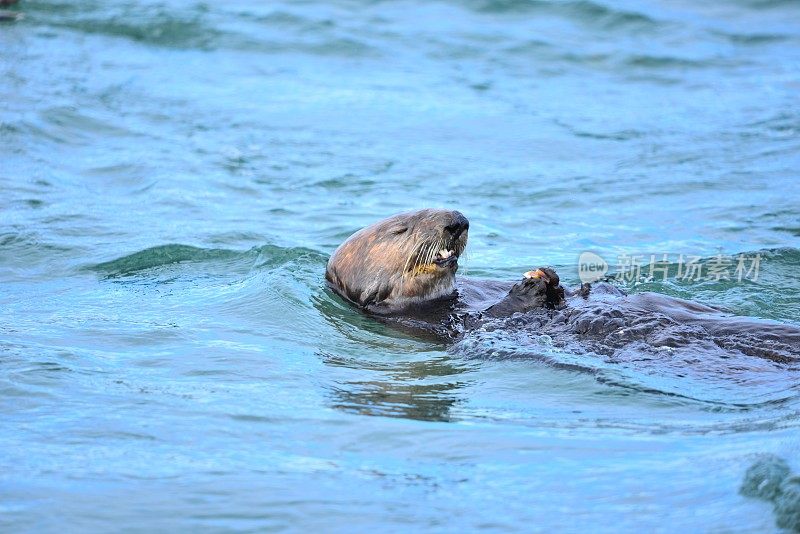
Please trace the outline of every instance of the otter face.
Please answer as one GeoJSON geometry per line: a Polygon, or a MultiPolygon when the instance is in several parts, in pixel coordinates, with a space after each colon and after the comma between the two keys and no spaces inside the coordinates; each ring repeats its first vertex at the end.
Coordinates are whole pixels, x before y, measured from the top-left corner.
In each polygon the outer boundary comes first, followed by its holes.
{"type": "Polygon", "coordinates": [[[459,211],[425,209],[396,215],[359,230],[337,248],[327,264],[326,279],[331,287],[341,295],[359,305],[373,309],[391,310],[401,308],[411,303],[435,299],[453,293],[458,259],[466,247],[469,222],[459,211]]]}

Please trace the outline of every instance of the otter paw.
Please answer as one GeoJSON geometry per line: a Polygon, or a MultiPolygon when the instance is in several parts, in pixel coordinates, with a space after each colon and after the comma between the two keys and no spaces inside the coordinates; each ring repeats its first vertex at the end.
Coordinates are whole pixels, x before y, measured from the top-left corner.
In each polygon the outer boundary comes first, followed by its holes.
{"type": "Polygon", "coordinates": [[[523,273],[523,277],[527,279],[536,279],[541,278],[546,275],[545,274],[541,269],[538,269],[529,271],[523,273]]]}
{"type": "Polygon", "coordinates": [[[559,276],[552,268],[546,267],[538,267],[540,268],[525,272],[522,277],[526,280],[536,280],[541,279],[549,286],[558,286],[560,282],[559,276]]]}
{"type": "Polygon", "coordinates": [[[528,295],[540,293],[544,294],[546,291],[548,283],[546,279],[539,275],[530,275],[529,277],[527,272],[525,276],[521,281],[514,284],[510,292],[512,294],[528,295]]]}

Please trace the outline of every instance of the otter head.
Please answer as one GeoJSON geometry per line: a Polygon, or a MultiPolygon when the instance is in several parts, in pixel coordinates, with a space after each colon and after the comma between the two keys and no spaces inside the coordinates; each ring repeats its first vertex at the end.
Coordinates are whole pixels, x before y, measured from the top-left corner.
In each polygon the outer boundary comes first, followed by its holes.
{"type": "Polygon", "coordinates": [[[392,216],[358,231],[337,248],[327,264],[326,279],[334,291],[357,304],[375,311],[399,309],[416,302],[435,299],[453,293],[458,259],[466,247],[469,222],[460,212],[440,209],[424,209],[392,216]]]}

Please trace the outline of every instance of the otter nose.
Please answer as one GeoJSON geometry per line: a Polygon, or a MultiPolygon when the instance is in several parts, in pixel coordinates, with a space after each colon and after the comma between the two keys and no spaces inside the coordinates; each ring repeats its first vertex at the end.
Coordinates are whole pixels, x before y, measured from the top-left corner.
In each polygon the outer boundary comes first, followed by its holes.
{"type": "Polygon", "coordinates": [[[469,222],[465,216],[459,212],[455,211],[452,222],[444,228],[452,235],[454,239],[458,238],[463,232],[469,229],[469,222]]]}

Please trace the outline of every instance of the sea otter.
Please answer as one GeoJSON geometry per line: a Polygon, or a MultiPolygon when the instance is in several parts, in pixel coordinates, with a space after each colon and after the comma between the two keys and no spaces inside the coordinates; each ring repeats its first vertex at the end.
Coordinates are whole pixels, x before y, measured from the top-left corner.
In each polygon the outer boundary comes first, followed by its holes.
{"type": "Polygon", "coordinates": [[[523,334],[519,338],[522,344],[530,335],[545,336],[557,344],[577,344],[594,353],[621,360],[668,354],[692,361],[702,354],[756,356],[780,364],[800,364],[800,328],[777,322],[737,316],[706,305],[649,292],[629,295],[608,283],[585,284],[575,289],[564,289],[555,270],[545,266],[529,271],[516,283],[465,278],[455,279],[459,259],[467,245],[469,221],[461,212],[441,209],[423,209],[392,216],[358,231],[337,248],[327,263],[326,280],[331,289],[352,304],[376,318],[417,334],[443,341],[458,341],[468,332],[512,329],[523,334]]]}

